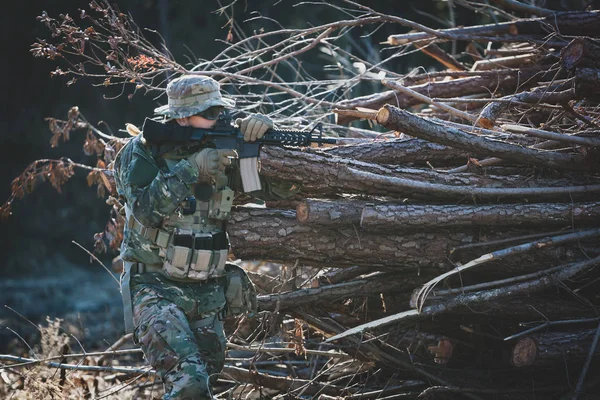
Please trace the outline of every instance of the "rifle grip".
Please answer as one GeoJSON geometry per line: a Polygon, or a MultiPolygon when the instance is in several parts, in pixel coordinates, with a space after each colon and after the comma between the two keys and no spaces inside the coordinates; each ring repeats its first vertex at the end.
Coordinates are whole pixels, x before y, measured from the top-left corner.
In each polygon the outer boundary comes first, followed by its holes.
{"type": "Polygon", "coordinates": [[[258,157],[251,157],[249,158],[244,158],[240,159],[240,171],[242,180],[242,184],[244,192],[249,192],[259,190],[262,188],[260,180],[258,173],[258,157]]]}

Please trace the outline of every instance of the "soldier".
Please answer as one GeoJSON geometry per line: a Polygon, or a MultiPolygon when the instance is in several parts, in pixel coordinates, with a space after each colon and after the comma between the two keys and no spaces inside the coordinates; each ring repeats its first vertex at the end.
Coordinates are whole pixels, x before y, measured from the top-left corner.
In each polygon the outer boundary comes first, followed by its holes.
{"type": "MultiPolygon", "coordinates": [[[[125,268],[120,282],[124,303],[126,331],[134,333],[134,339],[141,347],[147,360],[163,379],[165,390],[164,399],[212,399],[211,387],[224,365],[226,341],[222,319],[226,316],[256,311],[256,293],[246,274],[240,267],[226,262],[229,248],[225,225],[229,217],[235,186],[235,175],[239,177],[239,169],[229,176],[225,173],[237,154],[232,150],[221,150],[195,145],[179,148],[154,158],[147,148],[142,132],[125,145],[115,160],[115,177],[119,196],[125,203],[126,222],[121,252],[125,268]]],[[[218,82],[211,78],[195,75],[184,75],[170,82],[167,87],[168,104],[156,109],[155,113],[164,117],[165,123],[200,128],[212,128],[221,113],[234,106],[234,101],[221,95],[218,82]]],[[[274,124],[266,115],[254,114],[237,121],[246,141],[258,140],[274,124]]]]}

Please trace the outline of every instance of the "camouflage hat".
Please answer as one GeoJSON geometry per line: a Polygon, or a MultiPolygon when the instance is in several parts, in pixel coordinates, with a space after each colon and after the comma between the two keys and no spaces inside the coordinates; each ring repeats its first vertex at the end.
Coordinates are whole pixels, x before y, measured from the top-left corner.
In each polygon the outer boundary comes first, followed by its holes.
{"type": "Polygon", "coordinates": [[[197,114],[211,107],[215,106],[234,107],[236,102],[232,99],[222,97],[220,90],[219,83],[215,80],[209,77],[196,75],[184,75],[171,81],[167,86],[166,91],[168,98],[168,104],[154,109],[155,114],[163,115],[168,118],[183,118],[197,114]]]}

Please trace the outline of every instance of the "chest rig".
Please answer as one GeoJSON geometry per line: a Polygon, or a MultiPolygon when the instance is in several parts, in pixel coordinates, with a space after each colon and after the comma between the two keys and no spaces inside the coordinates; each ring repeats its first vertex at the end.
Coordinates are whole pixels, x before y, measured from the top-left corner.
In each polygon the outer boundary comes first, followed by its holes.
{"type": "MultiPolygon", "coordinates": [[[[152,228],[143,226],[130,214],[127,219],[129,227],[149,240],[162,261],[161,272],[168,277],[176,280],[189,281],[201,281],[216,277],[223,276],[229,250],[229,241],[225,229],[227,220],[230,218],[234,192],[226,185],[227,181],[224,176],[218,185],[197,183],[192,186],[186,198],[171,214],[164,218],[160,227],[152,228]]],[[[166,160],[167,167],[171,168],[172,160],[166,160]]]]}
{"type": "Polygon", "coordinates": [[[167,245],[157,243],[165,260],[163,266],[164,273],[173,278],[180,279],[203,280],[223,275],[229,249],[229,241],[225,229],[225,225],[230,216],[234,193],[228,186],[217,187],[207,184],[196,184],[194,188],[194,195],[187,197],[177,210],[163,221],[162,228],[170,233],[167,245]]]}

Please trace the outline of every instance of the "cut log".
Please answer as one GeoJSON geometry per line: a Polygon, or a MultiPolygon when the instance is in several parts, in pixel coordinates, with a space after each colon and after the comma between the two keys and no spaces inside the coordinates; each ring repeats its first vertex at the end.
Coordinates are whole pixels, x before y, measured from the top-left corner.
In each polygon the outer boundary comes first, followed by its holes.
{"type": "Polygon", "coordinates": [[[247,260],[271,260],[293,265],[297,259],[301,264],[319,267],[334,267],[367,266],[373,269],[380,267],[406,267],[416,275],[420,268],[432,268],[437,272],[447,267],[447,255],[450,248],[477,240],[478,233],[455,232],[451,233],[445,232],[434,233],[428,232],[420,232],[398,235],[380,235],[358,231],[352,227],[333,229],[304,225],[297,222],[295,212],[279,210],[256,209],[239,207],[232,214],[228,230],[233,252],[236,258],[247,260]]]}
{"type": "Polygon", "coordinates": [[[553,152],[543,152],[536,150],[472,135],[458,129],[437,124],[419,117],[414,114],[390,105],[386,106],[378,111],[377,122],[389,129],[397,129],[410,135],[450,146],[483,153],[515,162],[526,163],[542,167],[561,169],[577,170],[581,171],[598,169],[600,166],[585,161],[583,156],[572,154],[564,154],[553,152]]]}
{"type": "MultiPolygon", "coordinates": [[[[560,204],[556,203],[494,205],[472,206],[438,205],[399,205],[393,204],[367,205],[363,208],[360,223],[361,228],[367,231],[406,231],[412,229],[432,229],[445,227],[460,228],[472,226],[489,226],[500,227],[517,226],[530,227],[541,226],[548,227],[559,226],[566,227],[574,224],[579,227],[600,224],[600,202],[590,203],[560,204]]],[[[319,210],[321,215],[326,215],[323,202],[319,210]]],[[[309,221],[316,223],[322,223],[322,219],[309,221]]]]}
{"type": "MultiPolygon", "coordinates": [[[[585,329],[572,332],[547,332],[532,335],[519,339],[512,350],[511,357],[511,363],[516,367],[547,366],[553,366],[560,367],[564,366],[565,362],[582,362],[588,356],[592,342],[597,329],[585,329]]],[[[600,347],[597,347],[594,356],[596,357],[600,356],[600,347]]]]}
{"type": "Polygon", "coordinates": [[[411,166],[412,165],[424,166],[428,163],[436,167],[462,165],[470,154],[466,151],[415,138],[409,139],[400,139],[377,141],[370,141],[369,143],[332,147],[321,150],[310,148],[306,151],[318,153],[323,153],[370,163],[411,166]]]}
{"type": "MultiPolygon", "coordinates": [[[[317,267],[343,267],[360,266],[369,267],[373,271],[382,268],[403,269],[408,275],[420,273],[424,283],[432,273],[438,273],[452,266],[448,259],[450,251],[460,245],[479,242],[484,236],[487,240],[516,236],[515,232],[507,231],[496,232],[492,230],[488,232],[475,229],[453,231],[445,229],[439,229],[435,231],[413,231],[398,233],[385,231],[376,233],[362,231],[353,226],[341,227],[330,227],[298,223],[295,212],[287,210],[260,209],[247,207],[237,207],[232,214],[228,230],[234,256],[246,260],[269,260],[290,265],[298,261],[302,265],[317,267]]],[[[503,261],[500,271],[504,273],[513,272],[527,273],[547,264],[550,259],[556,259],[556,253],[550,248],[536,250],[535,256],[521,255],[525,258],[516,257],[509,262],[503,261]]],[[[564,249],[556,248],[563,253],[564,249]]]]}
{"type": "Polygon", "coordinates": [[[595,39],[587,37],[577,37],[571,41],[568,45],[561,50],[561,55],[562,67],[568,70],[572,70],[576,67],[583,67],[587,68],[592,67],[597,67],[600,60],[600,43],[595,39]]]}
{"type": "MultiPolygon", "coordinates": [[[[522,176],[484,176],[472,174],[451,174],[429,170],[386,166],[361,162],[349,159],[271,147],[265,147],[261,153],[262,174],[275,180],[302,183],[302,190],[304,197],[317,197],[334,196],[344,193],[368,194],[372,196],[389,196],[403,198],[414,196],[429,200],[460,199],[475,197],[497,201],[499,197],[523,199],[530,201],[542,201],[546,199],[572,201],[572,197],[600,191],[600,185],[572,186],[577,181],[574,176],[567,180],[552,180],[542,179],[532,180],[522,176]]],[[[535,156],[534,161],[545,162],[552,166],[551,162],[584,168],[588,168],[578,163],[584,158],[580,156],[554,153],[544,153],[514,145],[497,142],[465,133],[454,128],[443,128],[449,130],[439,134],[451,135],[456,133],[457,137],[447,141],[454,142],[458,141],[462,147],[469,148],[471,140],[478,143],[480,149],[499,146],[498,153],[507,154],[520,163],[527,161],[523,153],[535,156]],[[465,139],[459,136],[466,135],[465,139]]],[[[441,125],[426,121],[428,128],[443,129],[441,125]]],[[[595,182],[590,176],[580,182],[595,182]]]]}
{"type": "Polygon", "coordinates": [[[484,107],[479,116],[479,124],[485,128],[490,129],[496,125],[496,121],[502,112],[506,111],[511,104],[511,102],[537,104],[538,103],[564,103],[575,99],[575,90],[571,88],[566,90],[559,91],[551,88],[541,88],[531,92],[523,92],[513,95],[503,97],[498,101],[493,101],[484,107]]]}
{"type": "Polygon", "coordinates": [[[560,203],[522,204],[469,206],[404,204],[386,203],[378,204],[357,200],[336,200],[306,199],[297,206],[297,218],[298,222],[332,227],[356,225],[367,231],[379,232],[384,231],[406,231],[418,229],[460,228],[478,226],[508,227],[513,226],[531,227],[538,226],[588,226],[600,223],[600,202],[566,204],[560,203]]]}

